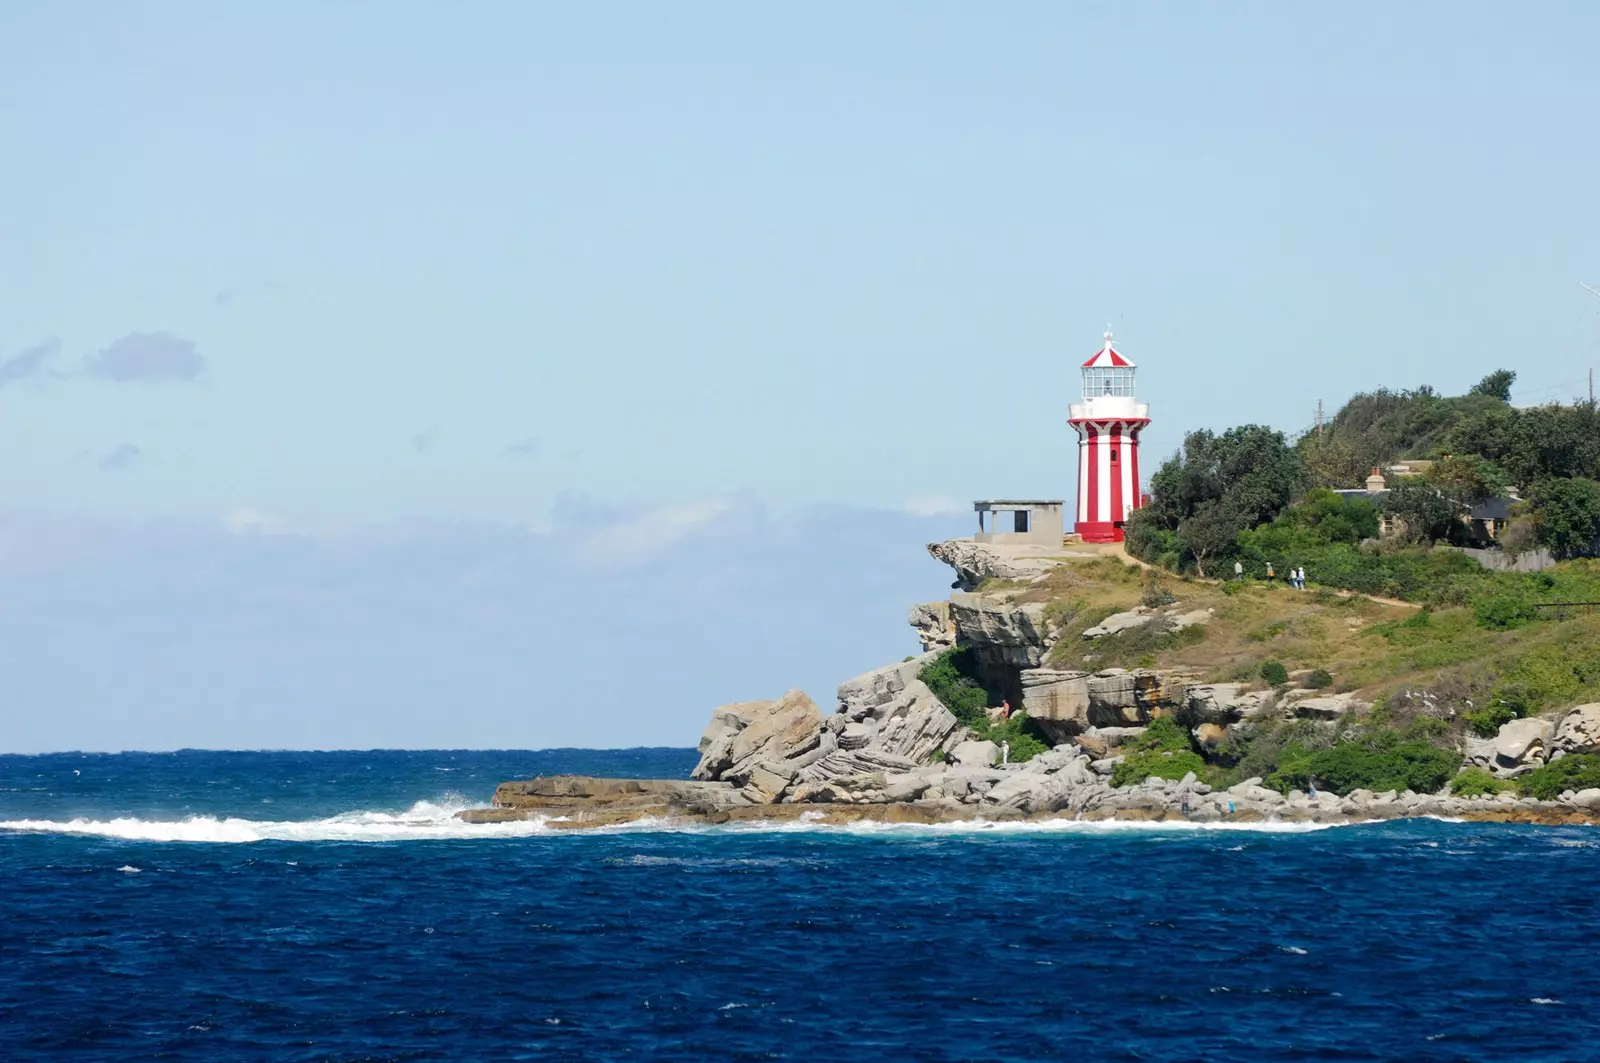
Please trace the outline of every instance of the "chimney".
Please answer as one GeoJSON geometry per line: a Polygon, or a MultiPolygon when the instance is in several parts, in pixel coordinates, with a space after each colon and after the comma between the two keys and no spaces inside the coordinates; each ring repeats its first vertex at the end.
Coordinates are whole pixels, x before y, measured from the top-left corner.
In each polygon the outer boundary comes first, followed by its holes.
{"type": "Polygon", "coordinates": [[[1370,475],[1366,478],[1365,485],[1366,490],[1369,494],[1382,492],[1386,490],[1386,481],[1377,467],[1373,467],[1370,475]]]}

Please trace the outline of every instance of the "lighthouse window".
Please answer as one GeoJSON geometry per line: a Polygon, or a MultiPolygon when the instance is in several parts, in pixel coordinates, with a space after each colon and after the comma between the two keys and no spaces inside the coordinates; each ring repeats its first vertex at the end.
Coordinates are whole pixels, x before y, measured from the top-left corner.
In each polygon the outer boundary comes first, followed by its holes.
{"type": "Polygon", "coordinates": [[[1118,453],[1114,448],[1110,453],[1110,461],[1115,464],[1118,460],[1118,453]]]}

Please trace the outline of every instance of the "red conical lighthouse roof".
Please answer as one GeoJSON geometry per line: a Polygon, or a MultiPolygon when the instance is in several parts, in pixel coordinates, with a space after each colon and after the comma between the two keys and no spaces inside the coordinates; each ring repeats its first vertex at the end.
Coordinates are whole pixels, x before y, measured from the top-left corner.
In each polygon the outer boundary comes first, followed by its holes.
{"type": "Polygon", "coordinates": [[[1108,329],[1104,335],[1104,344],[1103,348],[1083,364],[1082,368],[1133,367],[1134,363],[1115,350],[1112,345],[1112,332],[1108,329]]]}

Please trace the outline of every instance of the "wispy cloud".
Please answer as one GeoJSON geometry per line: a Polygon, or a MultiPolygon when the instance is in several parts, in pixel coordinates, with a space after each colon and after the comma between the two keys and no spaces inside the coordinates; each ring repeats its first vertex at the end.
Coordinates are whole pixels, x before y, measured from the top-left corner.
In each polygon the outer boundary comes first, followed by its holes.
{"type": "Polygon", "coordinates": [[[261,535],[280,534],[285,530],[283,521],[275,516],[262,512],[252,507],[244,506],[235,508],[224,514],[222,521],[227,530],[235,534],[242,535],[256,534],[261,535]]]}
{"type": "Polygon", "coordinates": [[[504,451],[505,455],[514,458],[525,458],[537,456],[542,448],[542,441],[537,436],[529,436],[507,446],[504,451]]]}
{"type": "Polygon", "coordinates": [[[0,359],[0,387],[43,374],[48,364],[61,351],[61,342],[57,339],[48,339],[9,358],[0,359]]]}
{"type": "Polygon", "coordinates": [[[662,555],[684,540],[703,531],[734,509],[734,501],[720,496],[659,506],[618,520],[589,534],[582,543],[581,553],[589,562],[601,565],[620,565],[641,563],[662,555]]]}
{"type": "Polygon", "coordinates": [[[943,495],[919,495],[907,499],[902,507],[903,511],[913,516],[926,517],[958,514],[964,511],[964,507],[953,498],[943,495]]]}
{"type": "Polygon", "coordinates": [[[193,342],[165,332],[146,333],[136,332],[121,337],[99,352],[85,360],[84,369],[86,374],[118,382],[184,382],[196,380],[206,372],[207,361],[193,342]]]}
{"type": "Polygon", "coordinates": [[[416,433],[411,436],[411,443],[415,451],[419,453],[425,452],[432,448],[438,437],[438,430],[431,428],[425,431],[416,433]]]}
{"type": "Polygon", "coordinates": [[[131,443],[124,442],[115,447],[100,458],[97,464],[99,469],[106,472],[114,472],[126,470],[135,464],[143,455],[142,449],[131,443]]]}

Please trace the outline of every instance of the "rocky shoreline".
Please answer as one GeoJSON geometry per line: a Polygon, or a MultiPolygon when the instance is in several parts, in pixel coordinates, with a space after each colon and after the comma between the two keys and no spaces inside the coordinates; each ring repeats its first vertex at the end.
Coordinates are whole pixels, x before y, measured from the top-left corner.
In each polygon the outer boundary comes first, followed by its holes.
{"type": "Polygon", "coordinates": [[[1056,767],[1031,763],[1009,771],[931,772],[911,785],[953,789],[956,782],[979,790],[978,800],[968,802],[947,796],[915,799],[768,803],[751,800],[729,783],[699,781],[608,779],[567,775],[500,784],[491,808],[462,811],[458,817],[472,823],[540,820],[553,829],[586,829],[649,820],[664,827],[748,823],[811,822],[834,825],[857,823],[928,824],[975,822],[1113,821],[1212,824],[1352,824],[1411,818],[1554,825],[1600,825],[1600,792],[1586,791],[1553,802],[1499,795],[1467,798],[1404,792],[1333,794],[1277,793],[1251,780],[1218,792],[1195,780],[1153,780],[1121,790],[1085,776],[1087,760],[1081,757],[1056,767]]]}
{"type": "MultiPolygon", "coordinates": [[[[640,780],[555,776],[500,784],[490,808],[463,811],[459,818],[476,823],[537,819],[562,829],[608,826],[644,820],[681,824],[811,821],[825,823],[939,823],[1062,820],[1180,821],[1200,824],[1355,823],[1417,817],[1540,824],[1600,824],[1600,789],[1569,790],[1548,801],[1503,792],[1474,796],[1411,792],[1279,793],[1255,777],[1215,791],[1191,771],[1180,778],[1112,778],[1154,720],[1182,728],[1201,751],[1224,747],[1239,733],[1291,719],[1328,731],[1372,708],[1353,694],[1246,683],[1201,683],[1194,671],[1114,668],[1080,672],[1046,665],[1062,636],[1059,617],[1039,602],[975,590],[995,579],[1038,582],[1067,559],[1027,557],[964,540],[930,545],[929,552],[955,569],[960,589],[949,600],[913,606],[908,617],[926,652],[840,684],[835,711],[825,716],[804,692],[717,708],[698,745],[700,759],[689,780],[640,780]],[[1022,763],[1007,763],[1006,751],[962,723],[922,679],[926,667],[953,646],[972,650],[991,687],[1001,689],[1054,746],[1022,763]]],[[[1526,718],[1508,722],[1494,739],[1464,739],[1463,762],[1501,784],[1566,755],[1600,753],[1600,704],[1569,709],[1560,719],[1526,718]]],[[[1167,607],[1138,607],[1107,616],[1081,635],[1085,642],[1149,624],[1173,632],[1210,622],[1209,611],[1178,605],[1169,594],[1167,607]]]]}

